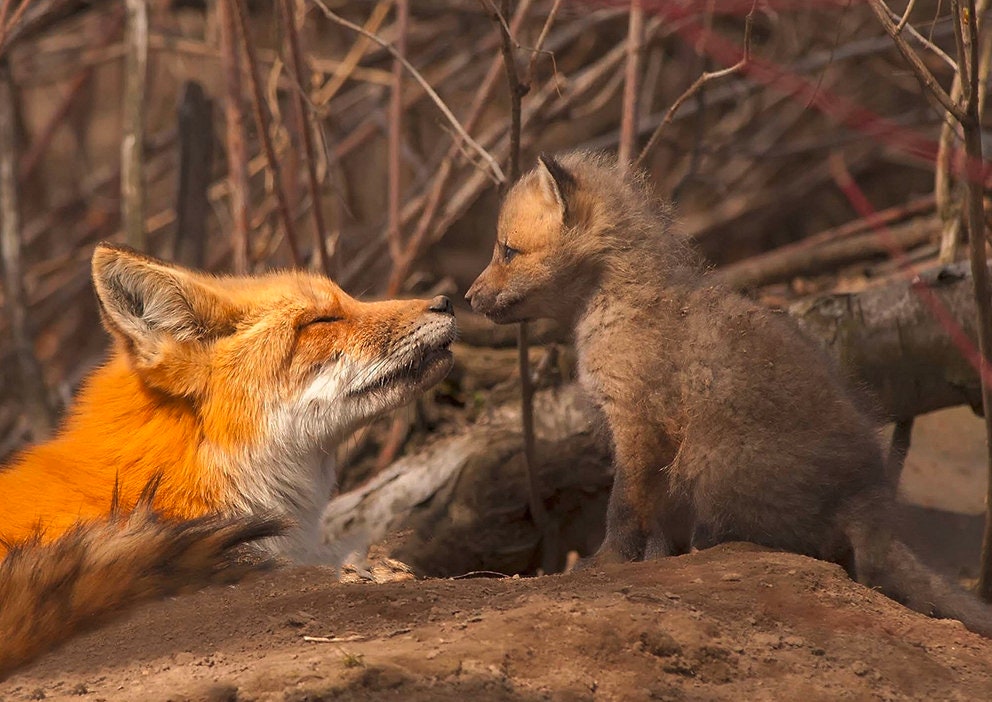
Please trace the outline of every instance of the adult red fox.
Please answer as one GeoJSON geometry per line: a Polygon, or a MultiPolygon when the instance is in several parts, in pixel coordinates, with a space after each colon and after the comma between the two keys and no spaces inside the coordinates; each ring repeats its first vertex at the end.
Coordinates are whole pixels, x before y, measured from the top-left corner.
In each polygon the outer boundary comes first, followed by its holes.
{"type": "Polygon", "coordinates": [[[105,327],[115,339],[109,360],[88,378],[56,438],[24,451],[0,472],[0,556],[9,551],[0,566],[0,676],[69,635],[136,601],[199,586],[238,573],[232,546],[258,538],[268,551],[304,561],[319,561],[329,556],[319,533],[319,517],[335,481],[330,450],[355,427],[410,400],[443,378],[449,369],[456,327],[450,300],[359,302],[324,277],[294,271],[243,277],[217,277],[193,271],[122,248],[101,243],[92,256],[93,279],[105,327]]]}
{"type": "Polygon", "coordinates": [[[672,212],[652,196],[642,173],[622,171],[614,159],[598,154],[572,153],[557,159],[546,156],[510,190],[502,206],[493,258],[466,295],[475,309],[502,323],[545,317],[556,319],[574,329],[580,383],[607,419],[614,450],[615,476],[607,514],[606,538],[593,561],[624,561],[683,553],[692,546],[731,540],[745,540],[842,563],[855,578],[924,613],[958,618],[973,631],[992,637],[992,608],[928,570],[892,534],[889,517],[894,494],[885,477],[882,454],[863,403],[845,384],[827,356],[785,318],[731,291],[712,284],[689,245],[671,229],[672,212]]]}

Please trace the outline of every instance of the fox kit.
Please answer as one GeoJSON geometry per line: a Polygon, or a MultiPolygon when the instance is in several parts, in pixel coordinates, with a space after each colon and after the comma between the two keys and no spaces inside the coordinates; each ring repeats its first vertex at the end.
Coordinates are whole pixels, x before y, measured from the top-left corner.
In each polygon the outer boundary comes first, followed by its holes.
{"type": "MultiPolygon", "coordinates": [[[[450,367],[455,325],[451,301],[440,296],[430,301],[359,302],[324,277],[295,272],[243,277],[213,277],[113,246],[100,244],[93,254],[93,278],[104,324],[116,342],[108,362],[88,378],[60,432],[52,441],[28,449],[0,472],[0,556],[11,551],[0,567],[0,669],[35,644],[11,640],[10,632],[28,638],[97,598],[103,612],[136,595],[105,591],[142,577],[188,583],[192,570],[205,582],[213,569],[225,570],[233,544],[277,534],[284,519],[293,524],[282,536],[263,540],[268,550],[307,562],[329,558],[319,534],[319,518],[335,479],[329,451],[355,427],[410,400],[443,378],[450,367]],[[63,572],[72,581],[96,580],[89,598],[69,591],[68,599],[25,621],[24,612],[45,610],[45,573],[63,572]],[[175,563],[183,550],[194,551],[188,562],[175,563]]],[[[89,612],[73,613],[70,618],[85,620],[89,612]]]]}
{"type": "Polygon", "coordinates": [[[888,514],[893,497],[872,423],[861,409],[867,405],[846,388],[826,356],[786,319],[729,290],[711,285],[690,246],[672,231],[670,209],[655,202],[641,173],[624,174],[608,156],[573,152],[558,159],[546,156],[508,192],[501,210],[493,259],[467,292],[473,308],[500,323],[552,317],[574,329],[580,383],[606,418],[614,448],[615,476],[608,508],[606,537],[592,562],[625,561],[684,553],[693,545],[745,540],[841,563],[854,577],[927,614],[959,618],[972,630],[992,637],[992,609],[930,572],[891,533],[888,514]]]}

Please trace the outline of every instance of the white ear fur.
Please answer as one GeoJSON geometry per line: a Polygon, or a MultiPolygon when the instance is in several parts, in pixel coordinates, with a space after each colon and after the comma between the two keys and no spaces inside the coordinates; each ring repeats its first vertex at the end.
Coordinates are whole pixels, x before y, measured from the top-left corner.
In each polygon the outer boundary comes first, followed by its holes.
{"type": "Polygon", "coordinates": [[[174,265],[148,257],[129,249],[102,244],[95,249],[92,261],[93,280],[105,323],[109,330],[123,338],[141,359],[150,361],[168,340],[183,343],[204,338],[216,330],[212,321],[217,305],[213,295],[196,281],[196,274],[174,265]]]}

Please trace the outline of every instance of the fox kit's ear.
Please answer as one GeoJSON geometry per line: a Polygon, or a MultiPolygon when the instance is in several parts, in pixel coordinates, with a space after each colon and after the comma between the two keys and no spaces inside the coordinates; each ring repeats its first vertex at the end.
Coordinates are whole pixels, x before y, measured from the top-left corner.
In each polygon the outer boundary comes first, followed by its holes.
{"type": "Polygon", "coordinates": [[[539,162],[537,170],[540,185],[545,194],[561,209],[563,222],[568,216],[570,197],[575,189],[576,183],[575,179],[555,158],[543,152],[539,157],[539,162]]]}
{"type": "Polygon", "coordinates": [[[127,248],[100,243],[95,249],[92,261],[93,280],[105,324],[109,331],[123,340],[141,361],[152,362],[164,345],[171,341],[180,343],[206,339],[223,333],[224,317],[220,300],[197,279],[197,274],[177,266],[149,257],[127,248]]]}

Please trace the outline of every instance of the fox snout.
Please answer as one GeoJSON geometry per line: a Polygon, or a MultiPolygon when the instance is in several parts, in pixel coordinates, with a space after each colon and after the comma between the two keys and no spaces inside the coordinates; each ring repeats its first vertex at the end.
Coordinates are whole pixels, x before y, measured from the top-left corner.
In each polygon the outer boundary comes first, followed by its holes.
{"type": "Polygon", "coordinates": [[[485,314],[487,309],[490,307],[495,296],[491,290],[487,285],[485,279],[489,270],[488,266],[475,280],[471,285],[465,295],[465,299],[470,303],[473,311],[485,314]]]}
{"type": "Polygon", "coordinates": [[[501,304],[501,287],[493,282],[492,263],[477,278],[470,287],[465,296],[474,311],[484,315],[498,323],[504,323],[503,316],[507,305],[501,304]]]}

